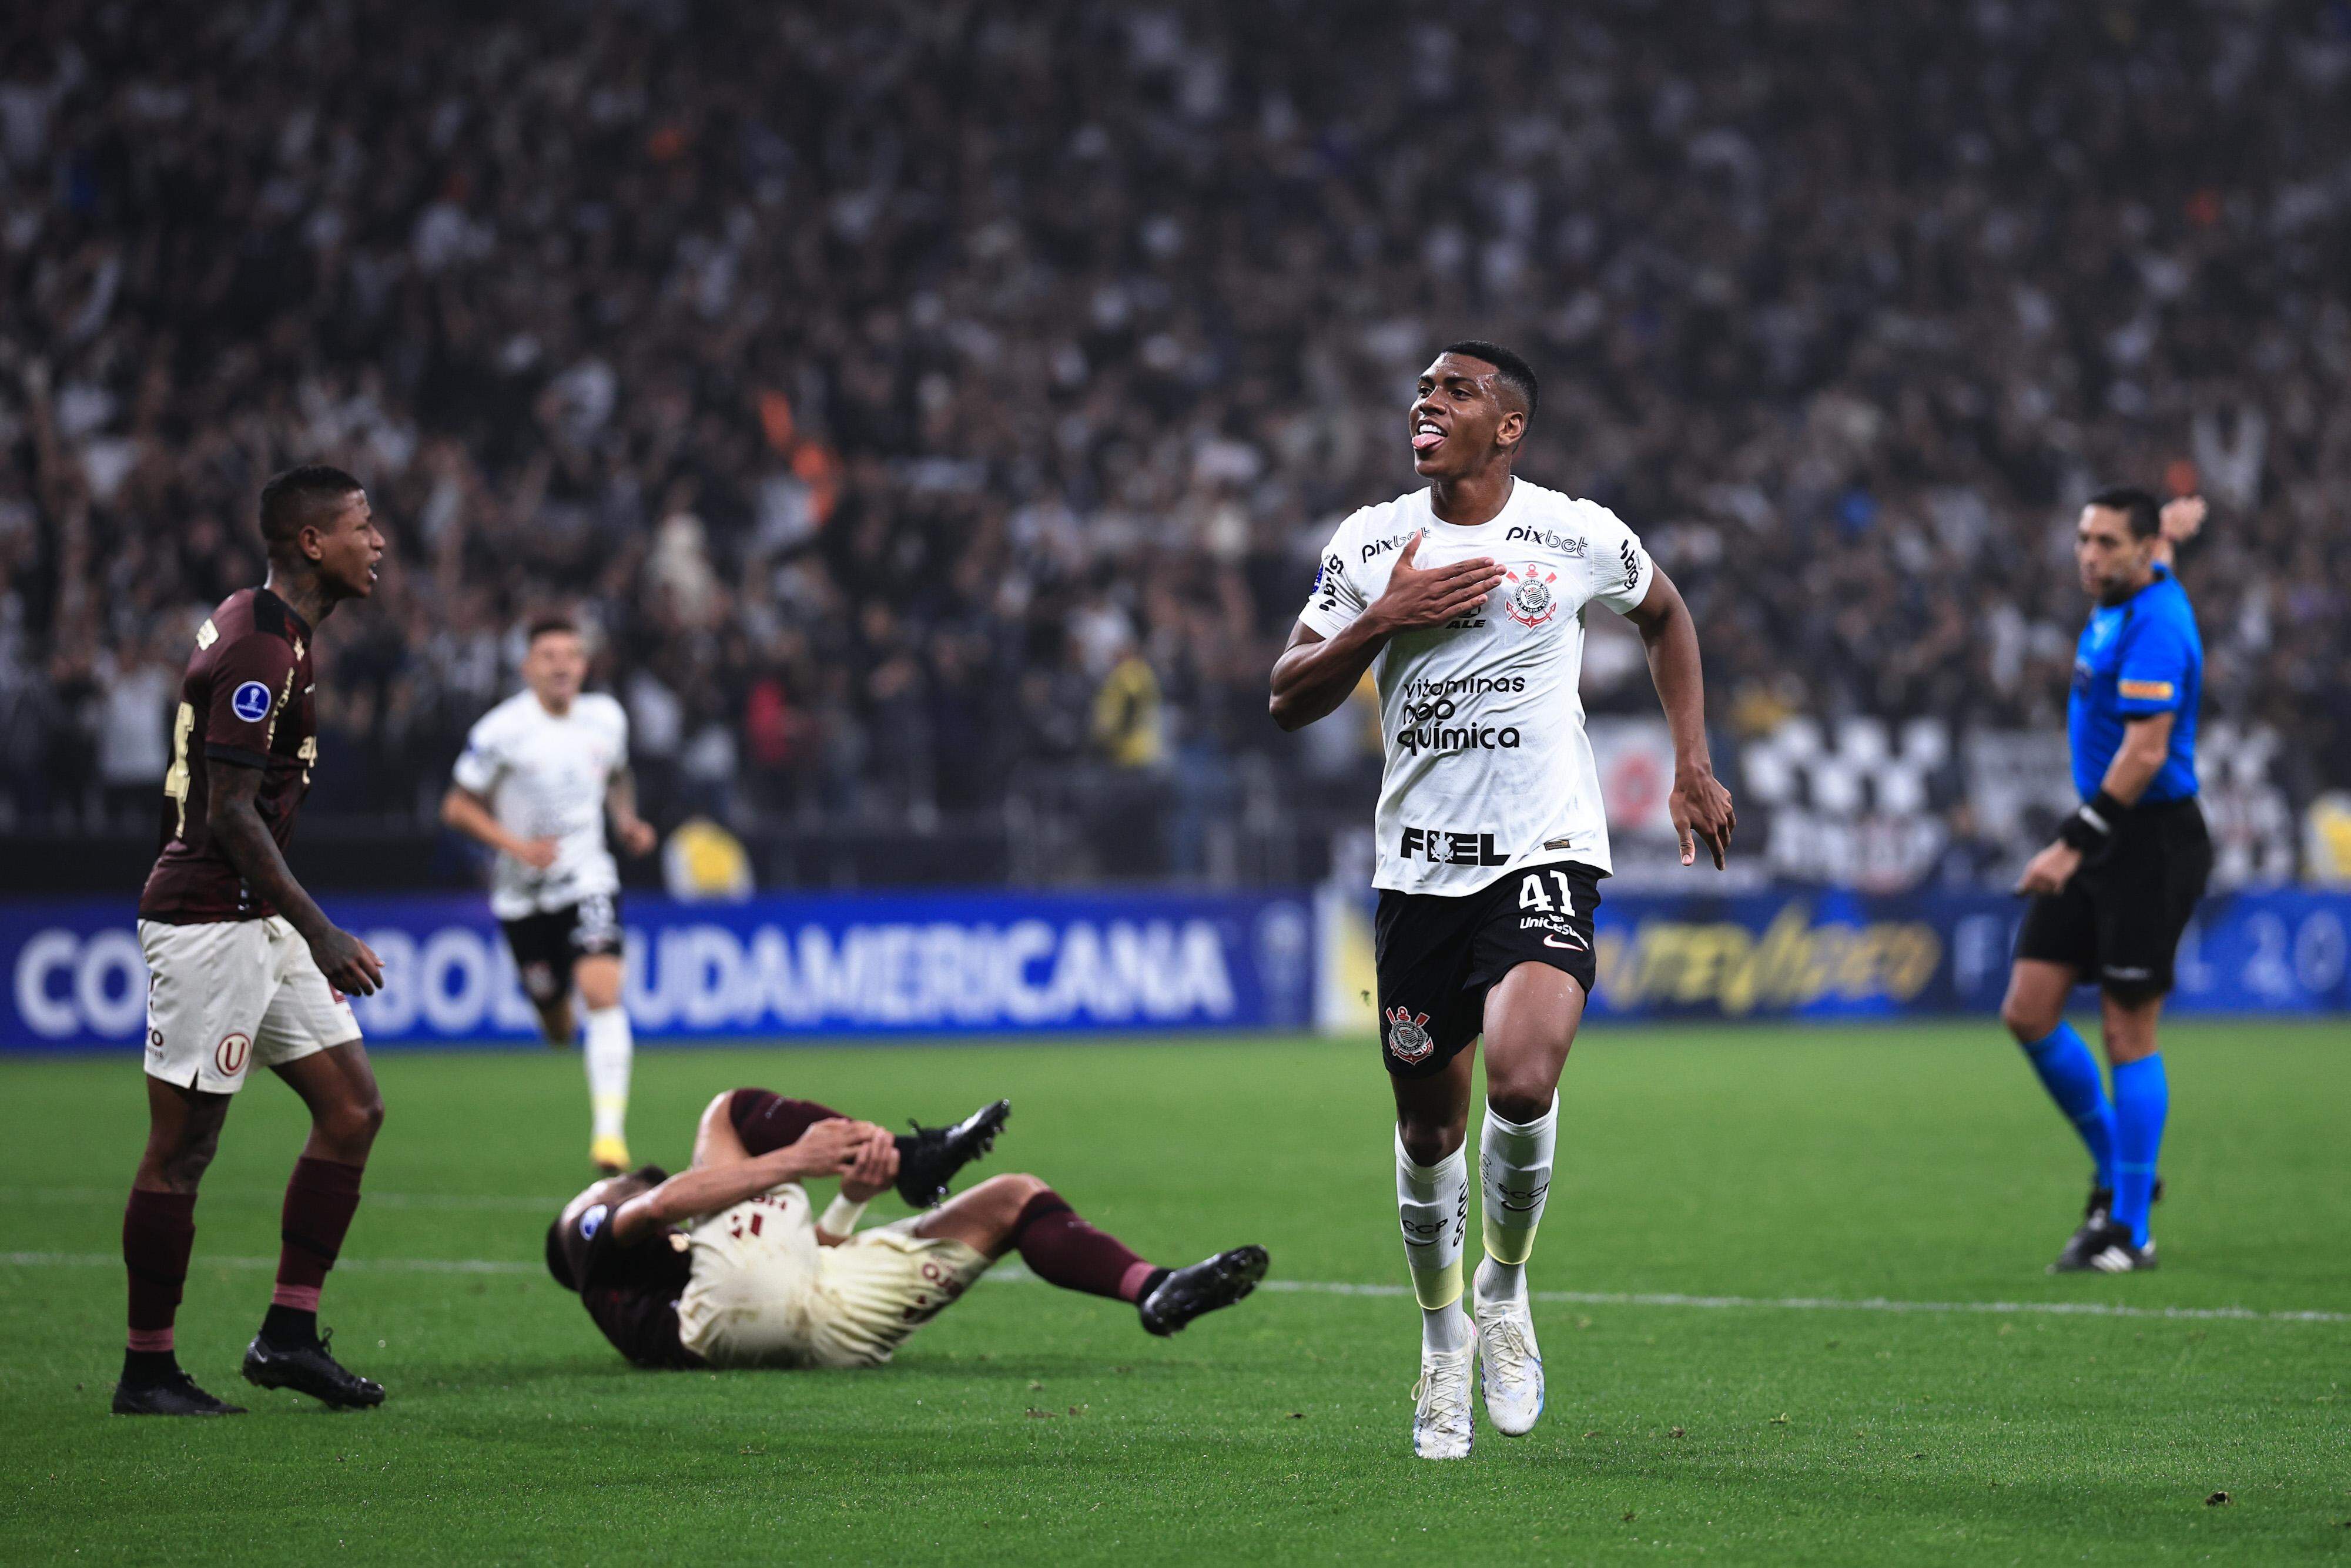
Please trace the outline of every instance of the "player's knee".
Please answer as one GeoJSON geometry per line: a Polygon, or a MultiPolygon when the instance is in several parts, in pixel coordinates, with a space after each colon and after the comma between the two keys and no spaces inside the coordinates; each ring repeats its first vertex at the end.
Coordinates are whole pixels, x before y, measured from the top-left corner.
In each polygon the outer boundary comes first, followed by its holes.
{"type": "Polygon", "coordinates": [[[371,1092],[337,1102],[317,1119],[317,1128],[326,1140],[346,1150],[363,1150],[371,1145],[385,1119],[385,1105],[380,1094],[371,1092]]]}
{"type": "Polygon", "coordinates": [[[2062,1016],[2061,1009],[2035,998],[2024,998],[2011,991],[2003,1000],[2001,1014],[2002,1023],[2019,1042],[2028,1044],[2043,1040],[2056,1029],[2062,1016]]]}
{"type": "Polygon", "coordinates": [[[984,1193],[991,1204],[1001,1207],[1008,1216],[1017,1216],[1036,1196],[1050,1190],[1050,1184],[1032,1175],[1025,1173],[1004,1173],[987,1178],[975,1191],[984,1193]]]}
{"type": "Polygon", "coordinates": [[[1464,1129],[1447,1123],[1400,1117],[1397,1125],[1399,1141],[1409,1159],[1421,1166],[1432,1166],[1443,1161],[1461,1147],[1464,1138],[1464,1129]]]}
{"type": "Polygon", "coordinates": [[[217,1150],[217,1130],[162,1153],[150,1163],[151,1174],[169,1190],[177,1193],[194,1193],[217,1150]]]}
{"type": "Polygon", "coordinates": [[[1515,1124],[1526,1124],[1538,1121],[1549,1113],[1553,1102],[1555,1086],[1506,1081],[1489,1084],[1488,1103],[1492,1113],[1502,1120],[1515,1124]]]}

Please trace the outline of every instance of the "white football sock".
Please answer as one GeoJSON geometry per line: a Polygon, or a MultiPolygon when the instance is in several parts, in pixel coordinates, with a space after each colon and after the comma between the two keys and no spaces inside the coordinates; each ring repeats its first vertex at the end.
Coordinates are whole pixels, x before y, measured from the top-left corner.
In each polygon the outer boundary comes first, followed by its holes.
{"type": "Polygon", "coordinates": [[[1395,1145],[1399,1218],[1415,1294],[1426,1315],[1434,1318],[1446,1312],[1460,1317],[1457,1303],[1462,1292],[1462,1255],[1466,1224],[1468,1185],[1465,1150],[1458,1149],[1433,1166],[1418,1166],[1405,1152],[1399,1131],[1395,1145]]]}
{"type": "Polygon", "coordinates": [[[1425,1353],[1447,1353],[1463,1351],[1472,1343],[1473,1322],[1458,1300],[1440,1309],[1423,1312],[1423,1340],[1425,1353]]]}
{"type": "Polygon", "coordinates": [[[624,1138],[632,1061],[632,1032],[625,1008],[619,1006],[588,1010],[585,1016],[585,1064],[591,1097],[594,1136],[624,1138]]]}
{"type": "Polygon", "coordinates": [[[1531,1252],[1547,1197],[1554,1157],[1558,1100],[1555,1092],[1551,1106],[1538,1120],[1524,1124],[1508,1122],[1488,1106],[1481,1134],[1481,1227],[1487,1262],[1479,1274],[1480,1295],[1489,1300],[1515,1296],[1525,1290],[1524,1265],[1531,1252]]]}

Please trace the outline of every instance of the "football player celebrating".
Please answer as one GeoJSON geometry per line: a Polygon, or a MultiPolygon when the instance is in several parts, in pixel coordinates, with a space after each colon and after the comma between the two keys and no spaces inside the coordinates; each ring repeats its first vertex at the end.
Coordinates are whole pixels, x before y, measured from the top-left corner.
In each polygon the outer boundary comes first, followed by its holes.
{"type": "Polygon", "coordinates": [[[289,872],[284,855],[316,761],[313,664],[317,628],[340,602],[371,594],[385,544],[359,481],[335,467],[306,466],[273,477],[261,492],[260,526],[269,564],[265,585],[232,593],[200,625],[181,690],[162,810],[162,847],[140,898],[138,933],[150,974],[145,1064],[150,1130],[123,1219],[122,1249],[129,1282],[129,1336],[114,1413],[186,1416],[242,1414],[199,1387],[177,1364],[173,1333],[193,1239],[195,1198],[231,1103],[255,1062],[271,1068],[304,1099],[312,1126],[285,1192],[280,1260],[269,1310],[243,1362],[246,1379],[262,1387],[290,1387],[341,1407],[381,1404],[383,1388],[337,1364],[316,1329],[319,1292],[358,1207],[362,1173],[384,1112],[347,993],[371,994],[382,980],[377,955],[329,919],[289,872]]]}
{"type": "Polygon", "coordinates": [[[1407,420],[1415,467],[1428,487],[1353,514],[1329,541],[1314,589],[1271,675],[1271,716],[1290,731],[1335,711],[1369,669],[1376,676],[1386,758],[1376,820],[1376,970],[1385,1063],[1395,1093],[1398,1211],[1425,1333],[1413,1439],[1423,1458],[1466,1458],[1473,1439],[1468,1375],[1481,1349],[1488,1415],[1503,1434],[1524,1434],[1541,1413],[1544,1387],[1524,1276],[1553,1171],[1558,1082],[1594,977],[1593,913],[1611,865],[1601,792],[1578,694],[1583,617],[1594,603],[1628,617],[1640,631],[1672,734],[1677,769],[1669,802],[1685,866],[1701,838],[1721,869],[1735,821],[1730,796],[1712,773],[1704,723],[1700,655],[1691,616],[1674,585],[1610,510],[1515,478],[1512,468],[1539,399],[1535,374],[1517,354],[1488,342],[1454,343],[1420,375],[1407,420]],[[1484,1038],[1488,1098],[1480,1139],[1484,1260],[1475,1276],[1475,1322],[1459,1309],[1468,1184],[1463,1153],[1471,1093],[1471,1044],[1484,1038]]]}
{"type": "Polygon", "coordinates": [[[609,695],[582,693],[588,661],[577,626],[554,617],[530,625],[522,671],[526,689],[493,708],[473,727],[443,805],[443,821],[496,850],[490,899],[549,1045],[568,1046],[575,1030],[569,997],[575,985],[585,1006],[585,1059],[591,1100],[591,1162],[611,1174],[629,1166],[625,1124],[632,1064],[632,1032],[622,998],[622,968],[618,869],[604,840],[605,815],[626,852],[643,855],[655,847],[656,831],[638,816],[627,755],[627,716],[620,703],[609,695]]]}
{"type": "Polygon", "coordinates": [[[869,1367],[888,1363],[897,1347],[1012,1249],[1046,1282],[1134,1303],[1144,1329],[1162,1336],[1249,1294],[1268,1265],[1263,1249],[1245,1246],[1175,1270],[1151,1263],[1085,1221],[1045,1183],[1029,1175],[998,1176],[920,1215],[866,1231],[856,1229],[865,1203],[891,1186],[917,1207],[938,1201],[955,1171],[989,1148],[1010,1107],[999,1100],[955,1126],[898,1136],[812,1103],[747,1087],[717,1095],[700,1116],[690,1170],[674,1177],[653,1166],[595,1182],[566,1204],[547,1232],[546,1262],[556,1281],[578,1293],[597,1327],[632,1363],[653,1368],[869,1367]],[[803,1183],[838,1176],[840,1195],[818,1216],[803,1183]]]}

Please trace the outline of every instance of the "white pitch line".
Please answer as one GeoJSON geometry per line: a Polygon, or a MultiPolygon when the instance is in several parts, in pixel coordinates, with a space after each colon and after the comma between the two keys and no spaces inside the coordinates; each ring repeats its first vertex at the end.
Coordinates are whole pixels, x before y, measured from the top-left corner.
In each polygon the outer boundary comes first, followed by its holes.
{"type": "MultiPolygon", "coordinates": [[[[362,1203],[381,1208],[475,1210],[543,1213],[551,1215],[569,1201],[568,1197],[501,1195],[380,1193],[370,1189],[362,1194],[362,1203]]],[[[55,1187],[0,1188],[0,1203],[97,1203],[120,1204],[127,1201],[128,1188],[55,1187]]],[[[283,1188],[204,1188],[204,1196],[218,1201],[277,1203],[283,1199],[283,1188]]]]}
{"type": "MultiPolygon", "coordinates": [[[[1928,1314],[2027,1314],[2174,1320],[2351,1323],[2351,1313],[2314,1310],[2264,1311],[2244,1308],[2147,1307],[2091,1302],[1930,1301],[1882,1298],[1849,1299],[1803,1297],[1765,1298],[1697,1295],[1665,1292],[1599,1292],[1551,1291],[1531,1292],[1533,1301],[1553,1303],[1611,1306],[1656,1306],[1714,1310],[1750,1309],[1811,1312],[1857,1312],[1928,1314]]],[[[1410,1295],[1409,1286],[1269,1280],[1259,1288],[1276,1291],[1388,1297],[1410,1295]]]]}
{"type": "MultiPolygon", "coordinates": [[[[392,1259],[388,1260],[344,1259],[334,1266],[339,1270],[465,1274],[528,1275],[544,1272],[544,1264],[508,1260],[474,1260],[392,1259]]],[[[19,1251],[0,1254],[0,1267],[123,1267],[120,1255],[100,1254],[19,1251]]],[[[199,1253],[191,1261],[192,1270],[208,1265],[239,1270],[276,1270],[279,1260],[273,1257],[208,1257],[199,1253]]]]}
{"type": "MultiPolygon", "coordinates": [[[[2041,1315],[2158,1320],[2351,1324],[2351,1312],[2309,1310],[2262,1311],[2241,1307],[2160,1307],[2085,1302],[1948,1301],[1803,1297],[1766,1298],[1660,1292],[1600,1292],[1552,1291],[1532,1292],[1534,1301],[1554,1304],[1808,1312],[1849,1312],[1910,1314],[2041,1315]]],[[[350,1259],[338,1263],[337,1269],[365,1271],[507,1275],[535,1275],[543,1270],[539,1263],[494,1260],[350,1259]]],[[[1274,1292],[1389,1298],[1410,1295],[1408,1285],[1274,1280],[1264,1281],[1259,1288],[1274,1292]]],[[[109,1254],[23,1251],[0,1254],[0,1267],[120,1267],[120,1258],[109,1254]]],[[[205,1257],[199,1253],[193,1263],[236,1269],[276,1269],[278,1260],[266,1257],[205,1257]]],[[[1038,1277],[1016,1264],[994,1268],[984,1279],[1005,1283],[1037,1283],[1038,1277]]]]}

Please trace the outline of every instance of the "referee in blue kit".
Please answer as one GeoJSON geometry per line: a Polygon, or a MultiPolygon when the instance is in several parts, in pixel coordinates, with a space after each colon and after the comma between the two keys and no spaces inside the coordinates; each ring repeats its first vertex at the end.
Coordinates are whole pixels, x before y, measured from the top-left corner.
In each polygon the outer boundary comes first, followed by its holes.
{"type": "Polygon", "coordinates": [[[2198,797],[2194,748],[2204,654],[2192,610],[2170,567],[2157,499],[2138,488],[2111,488],[2092,497],[2077,523],[2075,552],[2083,586],[2097,601],[2077,646],[2067,715],[2074,785],[2084,802],[2026,868],[2016,891],[2031,897],[2001,1015],[2049,1092],[2086,1143],[2095,1172],[2084,1221],[2050,1269],[2127,1273],[2157,1266],[2148,1220],[2169,1093],[2156,1032],[2179,938],[2206,885],[2213,855],[2198,797]],[[2062,1014],[2074,987],[2093,981],[2101,988],[2103,1040],[2113,1075],[2110,1101],[2088,1047],[2062,1014]]]}

